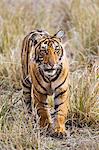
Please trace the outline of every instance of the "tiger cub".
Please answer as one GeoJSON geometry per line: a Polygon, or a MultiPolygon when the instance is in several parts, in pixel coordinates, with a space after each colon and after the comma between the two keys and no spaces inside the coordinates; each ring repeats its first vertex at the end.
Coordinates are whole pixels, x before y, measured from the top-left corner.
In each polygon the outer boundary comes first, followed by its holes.
{"type": "Polygon", "coordinates": [[[66,133],[65,132],[65,123],[69,107],[69,91],[68,82],[69,68],[65,52],[65,50],[62,45],[62,38],[64,37],[64,33],[62,30],[58,31],[55,35],[51,36],[48,32],[41,30],[34,30],[34,31],[30,33],[25,37],[23,41],[21,54],[22,72],[22,84],[24,100],[25,103],[29,112],[33,111],[32,110],[32,103],[36,107],[38,115],[40,116],[40,125],[41,127],[45,127],[47,125],[53,125],[55,134],[57,133],[58,135],[66,133]],[[54,116],[54,121],[52,122],[51,114],[50,114],[48,106],[47,97],[49,95],[53,95],[54,97],[54,111],[55,109],[54,116]],[[32,99],[31,95],[33,95],[32,99]]]}

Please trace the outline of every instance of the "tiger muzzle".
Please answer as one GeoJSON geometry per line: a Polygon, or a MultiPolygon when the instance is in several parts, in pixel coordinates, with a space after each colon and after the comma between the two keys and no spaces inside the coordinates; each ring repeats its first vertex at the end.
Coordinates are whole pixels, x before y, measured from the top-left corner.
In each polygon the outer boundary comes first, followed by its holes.
{"type": "Polygon", "coordinates": [[[52,70],[55,64],[53,60],[49,60],[49,64],[52,68],[52,70]]]}

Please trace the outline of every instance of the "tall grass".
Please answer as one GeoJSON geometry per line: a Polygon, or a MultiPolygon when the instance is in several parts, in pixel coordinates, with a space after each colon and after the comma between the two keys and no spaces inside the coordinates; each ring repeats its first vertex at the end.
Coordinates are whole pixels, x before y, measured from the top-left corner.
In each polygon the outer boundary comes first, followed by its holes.
{"type": "Polygon", "coordinates": [[[71,92],[70,101],[71,99],[71,105],[72,115],[74,119],[71,121],[74,121],[74,125],[75,125],[75,121],[79,126],[83,126],[87,125],[89,126],[93,125],[98,124],[99,120],[99,101],[98,94],[99,90],[98,88],[99,84],[98,81],[98,77],[95,70],[97,66],[96,67],[95,65],[90,74],[89,69],[88,71],[87,67],[83,69],[78,69],[72,73],[71,78],[71,82],[70,86],[71,92]]]}

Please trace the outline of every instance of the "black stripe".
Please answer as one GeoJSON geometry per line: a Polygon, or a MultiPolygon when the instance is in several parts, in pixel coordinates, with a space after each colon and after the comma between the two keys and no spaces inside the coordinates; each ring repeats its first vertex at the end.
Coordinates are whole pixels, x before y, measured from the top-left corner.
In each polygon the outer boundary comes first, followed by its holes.
{"type": "MultiPolygon", "coordinates": [[[[31,33],[32,35],[30,37],[30,41],[31,39],[33,43],[35,39],[34,38],[38,35],[35,33],[31,33]]],[[[29,33],[29,35],[30,35],[30,34],[29,33]]]]}
{"type": "Polygon", "coordinates": [[[40,68],[39,67],[39,71],[43,79],[46,83],[49,83],[49,81],[47,81],[44,75],[44,74],[40,68]]]}
{"type": "Polygon", "coordinates": [[[60,55],[59,61],[60,61],[63,55],[63,49],[61,47],[61,57],[60,55]]]}
{"type": "Polygon", "coordinates": [[[56,79],[57,81],[57,79],[61,73],[62,71],[62,63],[60,66],[61,68],[60,68],[57,70],[55,78],[54,78],[50,81],[54,82],[56,79]]]}
{"type": "Polygon", "coordinates": [[[31,105],[31,99],[26,99],[28,100],[24,100],[25,104],[27,105],[31,105]]]}
{"type": "Polygon", "coordinates": [[[31,115],[32,111],[32,108],[31,101],[26,102],[25,100],[24,102],[27,108],[29,114],[30,113],[31,115]]]}
{"type": "Polygon", "coordinates": [[[37,32],[41,32],[39,33],[44,32],[40,29],[37,29],[37,32]]]}
{"type": "Polygon", "coordinates": [[[47,96],[47,94],[45,93],[40,92],[34,85],[35,90],[40,94],[47,96]]]}
{"type": "Polygon", "coordinates": [[[31,91],[23,91],[23,94],[27,94],[31,95],[31,91]]]}
{"type": "Polygon", "coordinates": [[[62,110],[56,110],[58,111],[56,111],[50,115],[53,117],[55,116],[53,115],[58,115],[66,117],[64,114],[56,114],[60,111],[62,112],[62,110]]]}
{"type": "Polygon", "coordinates": [[[35,31],[30,32],[26,37],[26,38],[29,37],[31,35],[32,36],[33,34],[35,34],[35,31]],[[32,34],[32,35],[31,34],[32,34]]]}
{"type": "Polygon", "coordinates": [[[57,44],[61,44],[54,38],[56,37],[51,37],[51,41],[56,42],[57,44]]]}
{"type": "Polygon", "coordinates": [[[25,84],[25,81],[22,80],[22,82],[21,80],[22,84],[24,87],[29,89],[30,88],[32,87],[28,84],[28,86],[26,82],[25,84]]]}
{"type": "Polygon", "coordinates": [[[55,91],[57,89],[64,84],[67,78],[68,74],[68,72],[64,80],[60,85],[55,88],[55,91]]]}
{"type": "Polygon", "coordinates": [[[65,90],[61,92],[54,97],[54,99],[55,99],[64,94],[67,90],[65,90]]]}
{"type": "Polygon", "coordinates": [[[62,110],[58,110],[51,114],[52,116],[59,112],[60,111],[62,110]]]}
{"type": "Polygon", "coordinates": [[[30,79],[29,81],[29,77],[27,77],[24,79],[27,84],[31,84],[30,79]]]}
{"type": "Polygon", "coordinates": [[[47,92],[46,88],[42,86],[38,79],[37,78],[34,72],[34,75],[38,83],[41,87],[43,90],[47,92]]]}
{"type": "Polygon", "coordinates": [[[63,104],[64,102],[61,103],[54,106],[55,111],[59,106],[63,104]]]}

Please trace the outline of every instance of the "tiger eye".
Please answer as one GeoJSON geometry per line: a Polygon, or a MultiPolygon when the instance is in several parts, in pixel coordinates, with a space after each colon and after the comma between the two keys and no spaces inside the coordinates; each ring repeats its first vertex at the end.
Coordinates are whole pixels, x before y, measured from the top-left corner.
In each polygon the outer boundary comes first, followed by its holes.
{"type": "Polygon", "coordinates": [[[46,54],[46,51],[45,50],[41,50],[40,53],[42,55],[46,54]]]}

